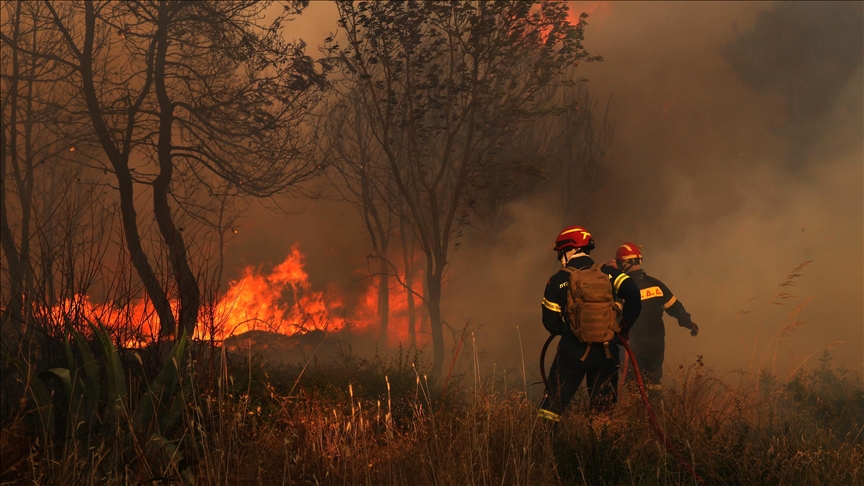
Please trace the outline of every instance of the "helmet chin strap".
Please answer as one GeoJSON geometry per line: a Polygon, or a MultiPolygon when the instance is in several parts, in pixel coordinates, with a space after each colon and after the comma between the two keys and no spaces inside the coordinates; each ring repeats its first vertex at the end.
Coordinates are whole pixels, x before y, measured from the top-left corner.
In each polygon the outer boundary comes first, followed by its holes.
{"type": "Polygon", "coordinates": [[[616,261],[618,269],[625,273],[627,273],[627,272],[631,266],[631,265],[626,262],[627,261],[620,260],[616,261]]]}
{"type": "Polygon", "coordinates": [[[619,260],[617,261],[618,267],[619,269],[625,273],[629,273],[633,268],[642,263],[640,259],[640,263],[635,264],[625,260],[619,260]]]}
{"type": "Polygon", "coordinates": [[[560,259],[562,266],[566,265],[568,262],[574,258],[582,256],[587,256],[585,252],[580,252],[577,250],[576,252],[572,254],[568,257],[566,254],[562,254],[562,255],[560,259]]]}

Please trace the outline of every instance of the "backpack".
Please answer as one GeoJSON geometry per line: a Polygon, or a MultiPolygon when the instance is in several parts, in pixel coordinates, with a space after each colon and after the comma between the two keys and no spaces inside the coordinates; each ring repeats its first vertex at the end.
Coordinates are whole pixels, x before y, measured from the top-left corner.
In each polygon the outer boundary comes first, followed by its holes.
{"type": "Polygon", "coordinates": [[[570,274],[567,298],[567,316],[573,333],[582,343],[603,343],[611,341],[620,328],[617,319],[617,309],[608,275],[601,271],[602,263],[596,263],[592,266],[579,269],[566,266],[562,268],[570,274]]]}

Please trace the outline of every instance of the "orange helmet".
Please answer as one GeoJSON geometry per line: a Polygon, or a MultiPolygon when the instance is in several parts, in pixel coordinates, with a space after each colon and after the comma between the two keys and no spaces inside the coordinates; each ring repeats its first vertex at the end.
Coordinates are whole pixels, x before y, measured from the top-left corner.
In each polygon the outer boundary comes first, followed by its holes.
{"type": "Polygon", "coordinates": [[[595,245],[594,241],[590,233],[580,226],[571,226],[561,231],[556,239],[553,250],[560,252],[572,249],[581,249],[586,252],[594,249],[595,245]]]}
{"type": "Polygon", "coordinates": [[[642,260],[641,246],[631,242],[626,242],[619,247],[616,252],[615,259],[619,261],[626,261],[635,259],[642,260]]]}

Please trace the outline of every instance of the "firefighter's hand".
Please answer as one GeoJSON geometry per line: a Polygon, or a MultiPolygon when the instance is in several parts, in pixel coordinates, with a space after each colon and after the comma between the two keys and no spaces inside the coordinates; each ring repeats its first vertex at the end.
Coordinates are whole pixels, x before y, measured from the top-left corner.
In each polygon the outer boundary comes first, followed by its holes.
{"type": "Polygon", "coordinates": [[[618,269],[616,260],[612,259],[614,260],[610,260],[604,265],[618,269]]]}
{"type": "Polygon", "coordinates": [[[622,319],[620,322],[619,327],[620,329],[618,333],[620,336],[626,340],[629,340],[629,336],[630,326],[627,322],[622,319]]]}
{"type": "Polygon", "coordinates": [[[691,332],[691,336],[697,336],[699,329],[695,322],[692,322],[691,320],[691,326],[690,328],[691,332]]]}

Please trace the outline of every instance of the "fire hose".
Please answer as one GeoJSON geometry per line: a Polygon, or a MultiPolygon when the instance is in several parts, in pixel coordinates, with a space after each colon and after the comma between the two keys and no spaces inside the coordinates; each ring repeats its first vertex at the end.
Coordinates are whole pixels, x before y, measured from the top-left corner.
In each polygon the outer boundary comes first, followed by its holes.
{"type": "Polygon", "coordinates": [[[627,375],[629,367],[629,356],[625,352],[624,361],[621,367],[621,377],[619,381],[618,390],[619,395],[620,395],[623,385],[626,380],[627,375]]]}
{"type": "MultiPolygon", "coordinates": [[[[617,334],[626,351],[626,356],[629,357],[642,399],[649,417],[649,420],[655,433],[663,443],[666,449],[687,471],[698,483],[704,486],[708,483],[697,474],[690,463],[683,458],[675,449],[660,427],[656,416],[649,402],[639,367],[628,341],[621,334],[617,334]]],[[[550,335],[542,347],[540,358],[540,363],[541,377],[547,392],[549,389],[548,379],[546,374],[545,361],[546,352],[555,335],[550,335]]]]}

